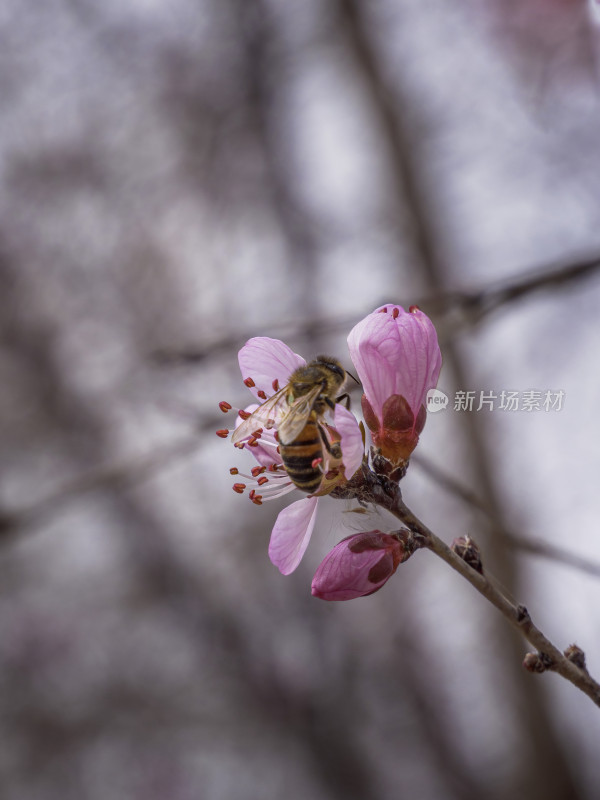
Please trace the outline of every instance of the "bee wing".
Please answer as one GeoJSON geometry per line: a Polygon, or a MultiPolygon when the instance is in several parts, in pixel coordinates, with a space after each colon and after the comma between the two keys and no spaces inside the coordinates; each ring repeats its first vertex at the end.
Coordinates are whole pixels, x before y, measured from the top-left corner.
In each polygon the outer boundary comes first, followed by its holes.
{"type": "Polygon", "coordinates": [[[282,444],[288,444],[294,441],[302,431],[313,408],[314,403],[322,389],[322,385],[318,384],[307,394],[302,396],[289,405],[289,409],[285,415],[280,419],[277,425],[279,440],[282,444]]]}
{"type": "Polygon", "coordinates": [[[233,444],[241,441],[251,436],[253,432],[260,428],[265,428],[270,429],[274,427],[278,427],[280,421],[287,412],[289,405],[287,400],[288,386],[285,386],[269,398],[261,405],[245,420],[234,430],[231,440],[233,444]]]}

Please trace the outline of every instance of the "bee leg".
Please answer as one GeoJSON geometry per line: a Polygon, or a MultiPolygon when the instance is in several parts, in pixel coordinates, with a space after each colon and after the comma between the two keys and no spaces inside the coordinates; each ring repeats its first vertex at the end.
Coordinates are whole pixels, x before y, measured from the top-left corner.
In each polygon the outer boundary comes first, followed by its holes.
{"type": "Polygon", "coordinates": [[[350,408],[350,395],[347,393],[343,393],[343,394],[336,398],[336,403],[339,403],[344,405],[347,410],[351,409],[350,408]]]}
{"type": "Polygon", "coordinates": [[[318,424],[318,429],[322,442],[324,448],[334,459],[338,460],[342,458],[342,451],[339,442],[330,443],[323,428],[318,424]]]}

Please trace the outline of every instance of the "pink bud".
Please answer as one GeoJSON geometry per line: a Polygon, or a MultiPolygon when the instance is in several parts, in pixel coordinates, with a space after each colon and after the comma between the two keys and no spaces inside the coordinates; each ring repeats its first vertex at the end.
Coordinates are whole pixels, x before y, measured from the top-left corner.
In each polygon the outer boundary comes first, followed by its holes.
{"type": "Polygon", "coordinates": [[[396,570],[398,565],[408,557],[403,545],[395,536],[375,530],[349,536],[337,544],[328,554],[318,567],[312,582],[312,595],[325,600],[347,600],[371,594],[380,589],[396,570]]]}
{"type": "Polygon", "coordinates": [[[414,305],[407,313],[402,307],[389,304],[373,312],[355,326],[348,337],[350,354],[365,391],[362,403],[366,423],[372,434],[374,444],[393,462],[407,460],[417,443],[426,419],[425,405],[427,392],[436,386],[441,366],[441,354],[435,329],[428,317],[414,305]]]}

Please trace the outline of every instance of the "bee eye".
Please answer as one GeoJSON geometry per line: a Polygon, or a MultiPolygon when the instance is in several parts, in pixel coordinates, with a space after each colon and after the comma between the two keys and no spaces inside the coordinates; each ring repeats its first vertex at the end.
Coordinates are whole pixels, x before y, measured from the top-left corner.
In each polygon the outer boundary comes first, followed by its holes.
{"type": "Polygon", "coordinates": [[[318,362],[329,369],[333,373],[338,375],[341,379],[345,379],[345,371],[337,362],[326,356],[319,356],[317,360],[318,362]]]}

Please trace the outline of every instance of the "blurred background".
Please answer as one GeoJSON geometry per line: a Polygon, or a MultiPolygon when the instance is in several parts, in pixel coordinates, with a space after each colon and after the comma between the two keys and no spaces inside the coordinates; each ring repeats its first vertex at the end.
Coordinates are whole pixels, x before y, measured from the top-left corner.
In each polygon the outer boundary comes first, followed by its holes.
{"type": "Polygon", "coordinates": [[[479,543],[487,571],[561,649],[575,641],[585,650],[591,675],[600,676],[599,404],[600,292],[600,17],[597,4],[580,0],[506,0],[412,3],[407,0],[129,0],[49,0],[34,4],[5,0],[0,7],[0,326],[0,795],[8,800],[303,800],[415,798],[598,798],[600,713],[588,698],[554,674],[530,675],[520,666],[528,647],[472,588],[427,552],[417,553],[377,595],[346,603],[326,603],[310,596],[311,575],[329,548],[353,530],[396,527],[381,513],[359,518],[342,501],[324,500],[308,555],[294,575],[283,578],[267,558],[270,530],[283,501],[256,507],[231,491],[230,466],[248,470],[250,459],[213,434],[227,423],[216,404],[249,402],[237,365],[237,351],[251,335],[279,337],[307,358],[329,352],[350,367],[345,338],[353,325],[382,302],[418,303],[436,322],[445,359],[439,386],[444,392],[564,391],[562,410],[454,412],[431,414],[403,486],[405,502],[447,542],[467,532],[479,543]]]}

